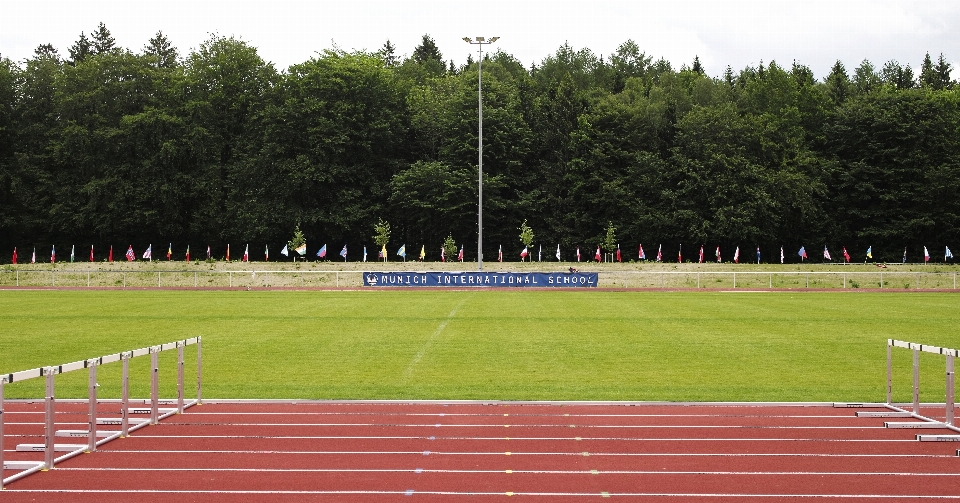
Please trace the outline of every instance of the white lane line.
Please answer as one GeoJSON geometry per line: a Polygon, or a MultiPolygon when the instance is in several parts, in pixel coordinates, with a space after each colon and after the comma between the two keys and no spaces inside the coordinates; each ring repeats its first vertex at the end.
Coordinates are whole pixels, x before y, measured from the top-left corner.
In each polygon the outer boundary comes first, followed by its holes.
{"type": "Polygon", "coordinates": [[[403,373],[399,384],[405,384],[413,374],[414,368],[425,355],[428,350],[435,340],[443,331],[447,325],[455,316],[458,310],[471,295],[463,298],[454,308],[447,317],[421,347],[418,352],[407,366],[403,373]]]}
{"type": "Polygon", "coordinates": [[[131,434],[140,439],[201,439],[208,438],[231,439],[255,439],[278,440],[288,439],[305,440],[309,439],[324,440],[376,440],[380,441],[399,440],[458,441],[547,441],[551,442],[562,441],[580,441],[667,442],[791,442],[849,443],[903,443],[916,444],[916,439],[834,439],[812,438],[723,438],[683,437],[671,438],[653,437],[649,438],[639,437],[503,437],[417,436],[286,436],[262,435],[145,435],[131,434]]]}
{"type": "MultiPolygon", "coordinates": [[[[421,451],[292,451],[266,450],[108,450],[101,447],[100,451],[115,454],[247,454],[262,455],[266,454],[293,455],[404,455],[427,456],[433,455],[450,456],[504,456],[506,452],[454,452],[425,450],[421,451]]],[[[910,454],[836,454],[814,453],[654,453],[594,453],[590,452],[588,456],[631,457],[776,457],[851,458],[909,458],[956,459],[956,455],[910,454]]],[[[584,457],[583,452],[511,452],[510,456],[569,456],[584,457]]]]}
{"type": "Polygon", "coordinates": [[[960,496],[949,495],[941,496],[936,495],[888,494],[783,494],[713,493],[659,493],[579,492],[469,492],[420,490],[392,491],[355,490],[307,491],[281,490],[130,490],[107,490],[25,489],[21,490],[6,488],[5,492],[49,494],[147,494],[228,495],[361,495],[370,496],[393,495],[495,496],[581,497],[648,497],[705,498],[790,498],[873,499],[910,499],[933,500],[960,500],[960,496]]]}
{"type": "Polygon", "coordinates": [[[765,430],[890,430],[881,425],[877,426],[782,426],[778,425],[768,426],[716,425],[635,425],[543,424],[503,423],[499,424],[447,423],[424,423],[418,424],[396,423],[260,423],[179,422],[175,423],[165,423],[166,426],[215,426],[220,427],[233,426],[296,427],[374,427],[378,428],[391,427],[414,428],[503,428],[507,426],[511,428],[567,428],[590,429],[736,429],[765,430]]]}
{"type": "MultiPolygon", "coordinates": [[[[58,471],[70,471],[157,472],[236,472],[315,473],[406,473],[427,474],[431,473],[442,474],[502,474],[508,471],[503,469],[495,470],[460,469],[392,468],[375,469],[323,468],[207,468],[203,467],[187,468],[142,468],[120,467],[114,468],[92,467],[57,467],[58,471]]],[[[508,473],[517,474],[552,474],[575,475],[739,475],[754,476],[761,475],[790,476],[794,475],[803,476],[855,476],[960,477],[960,473],[877,472],[835,472],[791,471],[707,471],[703,470],[683,471],[641,470],[534,470],[512,469],[508,473]]]]}

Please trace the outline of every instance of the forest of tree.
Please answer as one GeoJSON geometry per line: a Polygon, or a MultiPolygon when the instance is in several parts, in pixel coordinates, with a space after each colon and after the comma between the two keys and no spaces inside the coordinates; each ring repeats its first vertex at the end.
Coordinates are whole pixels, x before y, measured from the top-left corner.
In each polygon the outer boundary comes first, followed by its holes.
{"type": "MultiPolygon", "coordinates": [[[[39,46],[30,59],[16,63],[0,56],[0,248],[47,249],[52,245],[136,246],[173,244],[176,249],[260,243],[283,246],[299,224],[309,244],[373,248],[374,225],[382,218],[392,226],[391,244],[438,251],[447,236],[465,245],[466,260],[476,260],[477,210],[477,62],[471,58],[462,66],[444,58],[429,35],[404,58],[389,41],[376,53],[327,50],[304,62],[279,71],[244,40],[214,35],[186,55],[160,32],[137,52],[119,47],[103,24],[62,53],[50,45],[39,46]]],[[[629,258],[641,242],[649,250],[662,242],[665,249],[760,247],[776,262],[782,245],[786,250],[846,247],[857,258],[871,245],[876,260],[899,260],[903,250],[960,245],[960,92],[943,57],[926,56],[918,70],[892,60],[877,66],[866,60],[851,71],[838,61],[827,76],[816,77],[807,66],[770,62],[713,77],[705,75],[698,59],[679,66],[647,55],[629,39],[607,58],[565,45],[528,69],[506,52],[483,54],[484,230],[485,260],[495,257],[499,245],[513,261],[521,248],[518,228],[525,220],[545,249],[592,249],[604,241],[610,223],[629,258]]]]}

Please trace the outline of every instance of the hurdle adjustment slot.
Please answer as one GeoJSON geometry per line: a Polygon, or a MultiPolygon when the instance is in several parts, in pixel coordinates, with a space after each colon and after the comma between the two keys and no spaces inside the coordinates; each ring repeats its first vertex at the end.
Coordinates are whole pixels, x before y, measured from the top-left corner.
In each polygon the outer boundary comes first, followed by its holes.
{"type": "Polygon", "coordinates": [[[856,413],[856,417],[877,418],[906,418],[913,417],[912,413],[908,412],[898,412],[894,411],[882,412],[873,412],[861,411],[856,413]]]}
{"type": "Polygon", "coordinates": [[[945,423],[935,422],[915,421],[917,422],[884,422],[884,426],[887,428],[896,429],[945,429],[946,427],[945,423]]]}
{"type": "MultiPolygon", "coordinates": [[[[85,444],[54,444],[54,452],[71,452],[84,449],[88,446],[85,444]]],[[[16,451],[21,452],[41,452],[45,451],[46,444],[18,444],[16,447],[16,451]]]]}
{"type": "MultiPolygon", "coordinates": [[[[89,430],[59,430],[55,432],[55,436],[60,437],[89,437],[89,430]]],[[[121,432],[118,430],[114,431],[96,430],[96,437],[108,437],[121,432]]]]}
{"type": "Polygon", "coordinates": [[[960,435],[916,435],[916,440],[923,442],[960,442],[960,435]]]}

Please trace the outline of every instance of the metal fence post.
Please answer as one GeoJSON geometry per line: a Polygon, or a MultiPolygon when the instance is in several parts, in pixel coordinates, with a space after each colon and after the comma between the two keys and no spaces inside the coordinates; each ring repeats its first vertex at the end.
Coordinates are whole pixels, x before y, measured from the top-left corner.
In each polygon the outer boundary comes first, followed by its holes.
{"type": "Polygon", "coordinates": [[[97,368],[98,364],[97,360],[87,360],[89,370],[88,381],[88,444],[85,452],[89,453],[96,450],[97,434],[97,426],[96,422],[97,410],[97,368]]]}
{"type": "Polygon", "coordinates": [[[184,406],[184,346],[181,342],[177,342],[178,356],[178,385],[177,408],[177,414],[183,414],[184,406]]]}
{"type": "Polygon", "coordinates": [[[154,347],[150,349],[151,355],[151,365],[152,369],[151,376],[151,412],[150,425],[157,425],[159,420],[158,416],[159,386],[158,352],[159,348],[154,347]]]}
{"type": "Polygon", "coordinates": [[[913,410],[915,414],[919,414],[919,349],[914,346],[913,349],[913,410]]]}
{"type": "Polygon", "coordinates": [[[54,381],[55,371],[53,367],[47,367],[44,369],[46,381],[45,414],[45,439],[44,462],[44,467],[41,471],[46,471],[52,469],[55,463],[54,450],[54,427],[55,400],[54,393],[55,385],[54,381]]]}
{"type": "Polygon", "coordinates": [[[129,433],[129,360],[133,354],[121,353],[122,367],[122,386],[121,409],[121,437],[127,437],[129,433]]]}
{"type": "Polygon", "coordinates": [[[954,362],[954,355],[949,353],[946,357],[946,390],[945,405],[946,403],[945,420],[946,424],[953,425],[954,421],[955,393],[954,392],[955,381],[954,362]]]}

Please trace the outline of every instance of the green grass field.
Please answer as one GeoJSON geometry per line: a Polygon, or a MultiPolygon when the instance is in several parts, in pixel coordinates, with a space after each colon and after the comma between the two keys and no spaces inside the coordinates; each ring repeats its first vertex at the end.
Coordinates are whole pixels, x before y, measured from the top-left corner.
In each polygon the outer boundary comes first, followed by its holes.
{"type": "MultiPolygon", "coordinates": [[[[200,335],[204,338],[204,396],[210,398],[585,400],[748,401],[884,401],[886,338],[960,348],[957,324],[960,296],[946,293],[782,292],[767,293],[556,291],[122,291],[17,291],[0,291],[0,371],[7,372],[63,363],[200,335]]],[[[943,401],[943,358],[923,354],[923,400],[943,401]]],[[[896,354],[896,401],[910,400],[910,353],[901,349],[896,354]]],[[[58,378],[58,396],[86,396],[86,372],[75,372],[58,378]]],[[[42,379],[6,386],[6,397],[43,397],[42,379]]],[[[102,395],[119,395],[119,363],[101,368],[102,395]]],[[[161,354],[163,395],[173,396],[175,352],[161,354]]],[[[146,397],[149,357],[134,359],[135,393],[146,397]]],[[[195,361],[195,350],[187,348],[188,363],[195,361]]]]}

